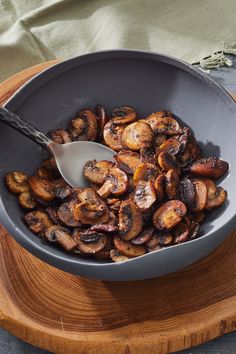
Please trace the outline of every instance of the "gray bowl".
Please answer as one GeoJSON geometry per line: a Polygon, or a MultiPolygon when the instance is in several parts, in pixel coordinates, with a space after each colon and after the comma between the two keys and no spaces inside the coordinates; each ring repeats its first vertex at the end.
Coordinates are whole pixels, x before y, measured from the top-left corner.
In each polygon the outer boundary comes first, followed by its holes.
{"type": "Polygon", "coordinates": [[[200,141],[206,155],[214,154],[230,162],[230,172],[221,184],[228,192],[228,200],[224,207],[202,227],[203,237],[192,241],[157,251],[123,263],[100,263],[95,260],[79,258],[65,253],[61,250],[50,245],[28,231],[22,220],[23,213],[19,207],[16,198],[8,193],[4,185],[3,177],[6,172],[20,170],[32,174],[43,156],[42,150],[28,139],[4,125],[0,123],[0,181],[1,185],[0,208],[0,220],[14,238],[31,253],[48,263],[69,272],[83,276],[106,280],[135,280],[155,277],[175,271],[196,261],[205,256],[219,245],[227,237],[234,227],[235,219],[235,206],[233,202],[236,195],[236,154],[235,133],[236,104],[223,88],[191,66],[169,57],[154,53],[120,50],[116,50],[85,55],[60,63],[38,75],[17,92],[5,106],[34,124],[44,132],[57,127],[65,127],[68,121],[80,110],[86,107],[93,107],[99,103],[104,105],[110,110],[116,106],[126,104],[136,107],[141,117],[158,110],[165,109],[172,111],[186,124],[192,128],[198,141],[200,141]]]}

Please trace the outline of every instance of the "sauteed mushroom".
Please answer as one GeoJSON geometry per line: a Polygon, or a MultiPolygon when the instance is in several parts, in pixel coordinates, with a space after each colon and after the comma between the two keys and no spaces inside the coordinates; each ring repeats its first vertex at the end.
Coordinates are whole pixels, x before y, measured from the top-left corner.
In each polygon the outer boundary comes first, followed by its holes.
{"type": "Polygon", "coordinates": [[[144,147],[140,149],[140,155],[141,159],[140,163],[143,162],[143,163],[147,163],[156,164],[156,150],[153,145],[149,147],[144,147]]]}
{"type": "Polygon", "coordinates": [[[142,245],[148,243],[151,239],[154,231],[153,227],[148,227],[150,228],[145,228],[137,237],[131,240],[132,244],[137,245],[142,245]]]}
{"type": "Polygon", "coordinates": [[[110,252],[110,258],[115,262],[122,262],[130,259],[130,257],[128,257],[123,254],[116,249],[112,249],[110,252]]]}
{"type": "Polygon", "coordinates": [[[181,129],[179,123],[173,118],[171,113],[166,111],[159,111],[161,112],[156,112],[147,117],[147,121],[150,125],[154,133],[158,134],[173,135],[180,134],[182,130],[181,129]]]}
{"type": "Polygon", "coordinates": [[[139,209],[142,211],[148,210],[155,202],[156,200],[156,195],[154,187],[153,182],[149,180],[150,181],[139,181],[136,187],[134,195],[134,200],[139,209]]]}
{"type": "Polygon", "coordinates": [[[205,209],[207,201],[207,189],[205,184],[201,180],[197,180],[197,179],[193,181],[193,183],[195,191],[195,199],[191,209],[195,212],[199,212],[205,209]]]}
{"type": "Polygon", "coordinates": [[[79,219],[76,219],[74,215],[76,206],[77,206],[77,199],[73,199],[69,202],[68,202],[61,204],[59,208],[57,213],[58,217],[62,223],[69,227],[78,227],[80,224],[78,220],[79,219]]]}
{"type": "Polygon", "coordinates": [[[95,108],[95,112],[98,122],[98,127],[99,129],[98,134],[99,140],[102,140],[104,127],[108,121],[108,115],[106,110],[104,106],[100,105],[97,105],[95,108]]]}
{"type": "Polygon", "coordinates": [[[154,187],[156,192],[157,201],[160,202],[164,199],[166,192],[165,184],[166,182],[166,178],[165,174],[161,174],[159,175],[158,175],[154,183],[154,187]]]}
{"type": "Polygon", "coordinates": [[[174,242],[175,244],[182,243],[187,241],[189,236],[189,231],[188,226],[184,223],[179,223],[174,230],[174,242]]]}
{"type": "Polygon", "coordinates": [[[216,179],[220,177],[228,171],[229,167],[228,163],[226,161],[219,159],[215,157],[210,157],[206,158],[200,159],[196,161],[190,166],[189,171],[194,174],[199,176],[211,178],[216,179]]]}
{"type": "Polygon", "coordinates": [[[104,234],[97,233],[93,232],[90,233],[92,234],[87,233],[87,238],[83,236],[84,234],[76,230],[75,229],[74,236],[78,245],[78,249],[83,253],[88,254],[95,254],[101,251],[105,248],[107,240],[107,236],[104,234]]]}
{"type": "Polygon", "coordinates": [[[106,173],[105,177],[105,181],[101,188],[96,192],[100,195],[100,196],[104,198],[111,194],[115,195],[113,196],[118,196],[123,194],[127,191],[128,187],[128,178],[126,174],[120,169],[118,167],[114,166],[106,173]]]}
{"type": "Polygon", "coordinates": [[[113,118],[112,121],[116,124],[127,124],[133,122],[137,119],[137,114],[134,108],[127,106],[123,106],[113,109],[112,114],[113,118]]]}
{"type": "Polygon", "coordinates": [[[166,174],[166,192],[169,199],[176,199],[178,196],[179,181],[179,177],[176,171],[172,169],[170,169],[166,174]]]}
{"type": "Polygon", "coordinates": [[[130,242],[123,241],[119,236],[120,235],[115,235],[114,238],[114,244],[118,251],[122,253],[124,255],[132,258],[140,256],[146,253],[146,251],[144,247],[139,245],[135,245],[130,242]]]}
{"type": "Polygon", "coordinates": [[[111,168],[114,166],[114,163],[110,161],[104,160],[98,161],[94,160],[92,161],[90,160],[85,164],[83,174],[84,172],[84,177],[90,181],[91,182],[96,184],[100,184],[104,183],[106,174],[109,170],[111,168]]]}
{"type": "Polygon", "coordinates": [[[142,148],[143,147],[151,146],[154,138],[153,132],[150,126],[150,125],[145,122],[142,122],[138,121],[128,125],[124,130],[122,134],[122,142],[125,147],[132,150],[138,150],[142,148]]]}
{"type": "Polygon", "coordinates": [[[35,196],[41,200],[46,202],[50,202],[51,201],[55,198],[54,189],[53,183],[46,179],[41,178],[37,176],[30,176],[28,180],[29,185],[34,196],[35,196]]]}
{"type": "Polygon", "coordinates": [[[69,127],[69,133],[72,138],[72,140],[77,141],[77,140],[84,141],[95,141],[98,133],[97,120],[95,115],[91,110],[87,109],[85,109],[78,113],[76,117],[75,118],[71,120],[69,127]]]}
{"type": "Polygon", "coordinates": [[[22,192],[19,196],[19,204],[25,209],[30,209],[30,210],[35,208],[37,204],[36,203],[30,191],[26,191],[28,192],[22,192]]]}
{"type": "Polygon", "coordinates": [[[162,170],[166,172],[171,169],[172,169],[179,173],[180,171],[180,167],[178,162],[176,158],[168,153],[169,152],[164,151],[162,152],[160,152],[158,156],[158,163],[162,170]]]}
{"type": "Polygon", "coordinates": [[[163,151],[165,151],[174,156],[178,154],[180,152],[181,146],[181,141],[179,140],[175,137],[172,137],[168,139],[160,145],[160,149],[163,151]]]}
{"type": "Polygon", "coordinates": [[[133,174],[138,166],[141,162],[141,159],[139,154],[129,150],[122,150],[119,152],[114,157],[114,158],[120,169],[129,174],[133,174]]]}
{"type": "Polygon", "coordinates": [[[195,189],[192,181],[187,177],[186,177],[182,179],[179,186],[179,192],[180,200],[186,204],[189,208],[192,208],[193,205],[195,200],[195,189]]]}
{"type": "Polygon", "coordinates": [[[49,133],[49,135],[56,143],[61,144],[67,143],[71,142],[71,139],[67,131],[63,129],[54,129],[56,130],[51,130],[49,133]]]}
{"type": "Polygon", "coordinates": [[[11,172],[7,174],[6,173],[5,180],[6,184],[10,192],[15,193],[13,194],[18,194],[29,191],[28,176],[25,174],[21,172],[11,172]]]}
{"type": "Polygon", "coordinates": [[[36,234],[42,234],[48,227],[53,225],[53,224],[48,215],[45,213],[41,211],[32,211],[25,215],[24,219],[26,223],[30,230],[31,231],[36,234]]]}
{"type": "Polygon", "coordinates": [[[69,252],[74,250],[74,249],[78,247],[77,243],[71,236],[68,232],[68,230],[62,227],[57,225],[54,225],[46,229],[45,234],[45,238],[50,242],[56,242],[61,246],[67,251],[69,252]]]}
{"type": "Polygon", "coordinates": [[[153,164],[149,163],[141,163],[136,169],[134,173],[133,179],[134,185],[137,185],[139,181],[152,181],[154,182],[159,173],[159,171],[158,167],[153,164]]]}
{"type": "Polygon", "coordinates": [[[119,234],[122,239],[126,241],[128,241],[135,238],[140,233],[142,229],[143,223],[142,215],[135,203],[131,200],[127,200],[122,202],[120,207],[119,214],[119,234]]]}
{"type": "Polygon", "coordinates": [[[220,206],[225,202],[227,194],[226,194],[225,190],[221,187],[216,187],[215,182],[209,179],[205,179],[201,181],[205,184],[205,185],[207,189],[207,196],[206,209],[210,209],[215,208],[220,206]]]}
{"type": "Polygon", "coordinates": [[[122,134],[126,126],[127,125],[119,125],[114,123],[113,120],[110,120],[105,126],[104,128],[103,135],[104,140],[107,146],[116,151],[119,151],[123,149],[124,147],[122,143],[122,134]]]}
{"type": "Polygon", "coordinates": [[[153,223],[156,228],[160,230],[167,229],[171,229],[179,223],[186,214],[188,212],[184,203],[178,200],[172,200],[165,203],[160,207],[157,209],[153,216],[153,223]]]}

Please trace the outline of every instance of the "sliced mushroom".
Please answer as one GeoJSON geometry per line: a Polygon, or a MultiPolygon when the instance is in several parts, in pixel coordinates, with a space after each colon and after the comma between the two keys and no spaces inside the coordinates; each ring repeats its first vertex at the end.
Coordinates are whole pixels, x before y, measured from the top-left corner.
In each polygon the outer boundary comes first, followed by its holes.
{"type": "Polygon", "coordinates": [[[180,151],[182,144],[181,146],[181,141],[179,141],[176,137],[172,137],[168,139],[164,142],[164,143],[160,145],[160,149],[163,151],[165,151],[174,156],[176,156],[180,151]]]}
{"type": "Polygon", "coordinates": [[[76,219],[74,215],[76,206],[77,206],[77,199],[73,199],[69,202],[61,204],[58,210],[57,214],[60,221],[67,226],[72,227],[78,227],[80,224],[78,220],[79,219],[76,219]]]}
{"type": "Polygon", "coordinates": [[[71,142],[71,139],[67,131],[63,129],[54,129],[56,130],[51,130],[49,133],[49,135],[55,142],[59,144],[63,144],[71,142]]]}
{"type": "Polygon", "coordinates": [[[119,236],[120,235],[115,235],[114,238],[114,244],[118,251],[122,253],[124,255],[128,257],[132,257],[132,258],[140,256],[146,253],[146,251],[144,247],[139,245],[134,245],[130,242],[123,241],[119,236]]]}
{"type": "Polygon", "coordinates": [[[218,207],[224,203],[227,195],[225,190],[221,187],[216,187],[216,186],[213,180],[207,179],[202,180],[202,181],[205,185],[207,189],[207,198],[206,209],[210,209],[218,207]]]}
{"type": "Polygon", "coordinates": [[[99,223],[101,224],[96,224],[92,226],[91,226],[90,230],[93,231],[104,233],[112,233],[116,231],[118,231],[118,227],[117,225],[107,224],[103,224],[99,223]]]}
{"type": "Polygon", "coordinates": [[[48,227],[45,232],[45,238],[50,242],[56,242],[61,246],[67,251],[69,252],[73,250],[78,247],[77,243],[71,236],[66,228],[57,225],[53,225],[53,226],[48,227]]]}
{"type": "Polygon", "coordinates": [[[7,187],[9,191],[15,194],[18,194],[29,191],[28,176],[25,174],[21,172],[11,172],[5,175],[5,180],[7,187]]]}
{"type": "Polygon", "coordinates": [[[130,259],[130,257],[128,257],[123,254],[116,249],[112,249],[110,252],[110,258],[115,262],[121,262],[126,261],[130,259]]]}
{"type": "Polygon", "coordinates": [[[178,122],[173,118],[171,112],[162,111],[161,112],[157,112],[153,113],[149,116],[146,119],[148,123],[152,128],[155,134],[159,134],[172,135],[180,134],[182,130],[181,129],[178,122]]]}
{"type": "Polygon", "coordinates": [[[173,242],[173,238],[171,234],[169,233],[165,233],[167,234],[160,234],[158,237],[158,239],[159,245],[163,246],[167,247],[165,246],[170,246],[173,242]]]}
{"type": "Polygon", "coordinates": [[[60,175],[58,170],[56,162],[54,157],[51,157],[51,158],[43,160],[42,165],[42,167],[46,169],[55,177],[58,177],[56,176],[60,175]]]}
{"type": "Polygon", "coordinates": [[[166,187],[165,189],[166,183],[166,179],[165,174],[160,174],[156,179],[154,183],[154,189],[155,187],[157,201],[160,202],[164,199],[166,191],[166,187]]]}
{"type": "Polygon", "coordinates": [[[133,174],[138,166],[141,162],[141,159],[139,154],[129,150],[121,150],[119,153],[114,156],[114,160],[115,159],[117,163],[119,168],[125,172],[129,174],[133,174]]]}
{"type": "Polygon", "coordinates": [[[134,200],[139,209],[142,211],[148,210],[155,202],[156,200],[156,195],[154,187],[153,182],[149,180],[150,181],[139,181],[136,187],[134,195],[134,200]]]}
{"type": "Polygon", "coordinates": [[[55,198],[54,189],[53,183],[46,179],[41,178],[37,176],[32,176],[28,178],[29,185],[34,196],[35,196],[41,200],[46,202],[50,202],[51,201],[55,198]]]}
{"type": "Polygon", "coordinates": [[[116,166],[114,166],[106,173],[105,177],[105,181],[101,188],[96,192],[100,195],[100,196],[104,198],[111,194],[111,192],[114,196],[118,196],[123,194],[127,191],[128,187],[128,178],[124,171],[123,171],[116,166]]]}
{"type": "Polygon", "coordinates": [[[180,171],[180,166],[176,158],[168,153],[169,152],[163,151],[159,153],[158,158],[158,163],[162,170],[166,172],[171,169],[175,170],[178,174],[180,171]]]}
{"type": "Polygon", "coordinates": [[[81,232],[77,231],[75,231],[74,234],[74,238],[75,238],[78,245],[78,249],[83,253],[88,254],[95,254],[99,252],[105,248],[107,240],[107,236],[104,234],[98,234],[100,235],[98,239],[96,241],[92,242],[86,242],[82,241],[81,236],[81,232]]]}
{"type": "Polygon", "coordinates": [[[157,209],[153,216],[153,223],[156,228],[160,230],[169,229],[171,229],[179,223],[181,222],[182,218],[186,215],[187,211],[186,207],[184,203],[178,200],[172,200],[167,202],[157,209]]]}
{"type": "Polygon", "coordinates": [[[19,203],[24,209],[28,209],[31,210],[35,208],[36,207],[36,203],[30,191],[26,192],[24,192],[19,195],[19,203]]]}
{"type": "Polygon", "coordinates": [[[122,202],[120,207],[119,214],[119,234],[122,239],[126,241],[133,239],[140,233],[142,229],[143,223],[142,215],[135,203],[131,200],[127,200],[122,202]]]}
{"type": "Polygon", "coordinates": [[[158,167],[153,164],[149,163],[141,163],[136,169],[133,178],[134,185],[137,185],[139,181],[152,181],[154,182],[159,173],[159,171],[158,167]]]}
{"type": "Polygon", "coordinates": [[[48,214],[50,218],[53,222],[55,225],[56,223],[56,225],[61,223],[61,222],[58,216],[58,207],[54,206],[50,206],[45,209],[45,210],[47,214],[48,214]]]}
{"type": "Polygon", "coordinates": [[[120,150],[124,149],[124,147],[122,143],[122,134],[126,126],[127,125],[118,125],[113,122],[113,120],[110,120],[105,126],[104,128],[103,135],[104,140],[107,146],[116,151],[120,151],[120,150]]]}
{"type": "Polygon", "coordinates": [[[148,243],[151,239],[154,231],[153,227],[148,227],[150,228],[145,228],[137,237],[131,240],[132,244],[137,245],[142,245],[148,243]]]}
{"type": "Polygon", "coordinates": [[[106,110],[104,106],[100,105],[97,105],[95,108],[95,112],[98,122],[98,128],[99,140],[102,140],[103,136],[103,133],[104,127],[108,121],[108,115],[106,110]]]}
{"type": "Polygon", "coordinates": [[[143,147],[151,146],[153,141],[154,135],[152,130],[149,124],[145,122],[138,121],[128,125],[124,130],[122,134],[122,142],[125,147],[128,148],[132,150],[138,150],[142,148],[143,147]]]}
{"type": "Polygon", "coordinates": [[[25,215],[24,219],[31,232],[35,233],[36,234],[42,234],[48,227],[53,225],[53,223],[50,219],[47,214],[41,211],[33,211],[25,215]]]}
{"type": "Polygon", "coordinates": [[[109,213],[109,209],[105,202],[101,200],[97,192],[90,188],[79,189],[78,195],[78,199],[82,202],[76,205],[74,211],[74,215],[75,219],[80,221],[83,224],[91,224],[91,225],[99,223],[104,223],[108,222],[110,214],[109,213]]]}
{"type": "Polygon", "coordinates": [[[128,124],[135,121],[137,118],[137,114],[134,108],[127,106],[123,106],[113,109],[112,114],[113,118],[112,121],[116,124],[128,124]]]}
{"type": "Polygon", "coordinates": [[[85,178],[91,182],[96,184],[100,184],[104,183],[105,179],[105,175],[109,170],[111,168],[114,166],[114,163],[110,161],[104,160],[98,161],[94,160],[90,160],[85,164],[83,173],[85,178]]]}
{"type": "Polygon", "coordinates": [[[72,188],[63,178],[52,181],[53,187],[53,191],[56,198],[63,201],[63,200],[72,196],[73,189],[72,188]]]}
{"type": "Polygon", "coordinates": [[[177,244],[182,243],[187,241],[189,237],[189,231],[188,227],[185,223],[181,223],[176,226],[177,227],[173,230],[174,236],[174,244],[177,244]]]}
{"type": "Polygon", "coordinates": [[[95,231],[96,230],[91,230],[91,228],[79,233],[80,234],[80,240],[86,243],[94,243],[98,242],[101,236],[103,236],[103,234],[95,231]]]}
{"type": "Polygon", "coordinates": [[[45,179],[49,179],[49,180],[53,179],[53,175],[50,170],[45,168],[46,167],[41,167],[37,169],[36,174],[37,176],[45,179]]]}
{"type": "Polygon", "coordinates": [[[121,200],[117,198],[107,198],[106,200],[109,207],[112,212],[117,213],[119,211],[121,203],[121,200]]]}
{"type": "Polygon", "coordinates": [[[176,171],[172,169],[166,173],[166,192],[169,199],[177,199],[178,195],[179,183],[179,177],[176,171]]]}
{"type": "Polygon", "coordinates": [[[194,205],[195,199],[195,189],[192,181],[187,177],[186,177],[182,179],[179,186],[179,192],[180,200],[184,203],[190,208],[194,205]]]}
{"type": "Polygon", "coordinates": [[[215,157],[210,157],[206,158],[200,159],[196,161],[190,166],[189,171],[194,174],[199,176],[211,178],[216,179],[220,177],[225,174],[228,170],[229,169],[229,165],[226,161],[219,159],[215,157]]]}
{"type": "Polygon", "coordinates": [[[114,246],[112,241],[110,237],[107,237],[106,245],[105,246],[102,250],[98,252],[94,255],[96,259],[101,260],[106,260],[110,259],[110,252],[114,246]]]}
{"type": "Polygon", "coordinates": [[[185,138],[187,141],[182,142],[184,148],[182,153],[178,154],[178,160],[181,166],[184,167],[196,160],[196,159],[200,157],[200,149],[195,140],[192,136],[190,140],[188,140],[188,139],[185,135],[185,138]]]}
{"type": "Polygon", "coordinates": [[[111,211],[110,210],[109,219],[109,225],[116,226],[118,225],[118,219],[116,215],[111,211]]]}
{"type": "Polygon", "coordinates": [[[149,242],[145,245],[148,252],[152,252],[157,250],[161,250],[159,249],[163,248],[159,243],[159,238],[158,234],[154,234],[149,242]]]}
{"type": "Polygon", "coordinates": [[[60,230],[65,231],[63,232],[68,232],[68,229],[64,227],[57,225],[51,225],[53,226],[49,226],[45,231],[44,235],[45,239],[46,239],[51,243],[57,242],[57,237],[56,239],[55,231],[60,230]]]}
{"type": "Polygon", "coordinates": [[[207,190],[206,186],[203,181],[197,179],[193,181],[193,183],[195,191],[195,199],[193,204],[191,208],[193,212],[199,212],[205,209],[207,201],[207,190]]]}
{"type": "Polygon", "coordinates": [[[141,162],[145,163],[149,163],[154,164],[156,163],[156,151],[153,145],[149,147],[144,147],[140,149],[141,162]]]}
{"type": "Polygon", "coordinates": [[[191,240],[196,238],[199,237],[199,224],[197,222],[193,221],[192,221],[189,227],[189,235],[190,235],[189,239],[191,240]]]}
{"type": "Polygon", "coordinates": [[[78,113],[76,117],[70,122],[69,129],[69,133],[72,138],[72,140],[77,141],[95,141],[98,133],[97,120],[95,115],[91,110],[87,109],[85,109],[78,113]]]}
{"type": "Polygon", "coordinates": [[[166,135],[162,134],[156,134],[154,138],[154,144],[156,147],[160,147],[167,139],[166,135]]]}

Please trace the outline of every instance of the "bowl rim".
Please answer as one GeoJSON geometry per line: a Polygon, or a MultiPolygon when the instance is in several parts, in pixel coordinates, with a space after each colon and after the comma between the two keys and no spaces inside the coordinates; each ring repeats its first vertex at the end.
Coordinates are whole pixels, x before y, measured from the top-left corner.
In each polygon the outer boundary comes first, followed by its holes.
{"type": "MultiPolygon", "coordinates": [[[[11,109],[12,104],[16,106],[15,110],[21,105],[28,96],[28,92],[36,89],[55,77],[78,66],[102,60],[124,58],[153,60],[159,62],[171,65],[188,72],[198,79],[213,87],[216,93],[221,96],[232,112],[236,116],[236,103],[232,96],[218,83],[208,76],[203,72],[182,60],[175,58],[171,56],[151,51],[146,51],[131,49],[112,49],[110,50],[103,50],[74,57],[55,64],[32,77],[24,84],[5,102],[4,107],[11,109]],[[20,101],[17,101],[20,96],[20,101]]],[[[173,245],[169,248],[165,248],[130,259],[125,262],[103,262],[87,259],[85,260],[79,257],[67,258],[67,254],[63,253],[62,255],[54,253],[54,247],[50,247],[50,249],[46,249],[43,244],[38,244],[32,239],[25,235],[23,231],[16,226],[10,216],[7,212],[3,202],[1,192],[0,197],[0,210],[1,222],[15,239],[21,245],[37,257],[64,270],[68,270],[71,265],[82,265],[86,267],[95,268],[99,267],[103,268],[118,267],[123,268],[128,263],[132,262],[134,263],[149,255],[159,252],[168,252],[174,248],[183,246],[185,244],[179,244],[173,245]]],[[[208,232],[199,238],[186,242],[192,244],[196,242],[199,243],[203,239],[210,237],[216,232],[221,232],[226,228],[228,233],[233,230],[236,219],[236,209],[235,214],[225,223],[216,230],[208,232]]]]}

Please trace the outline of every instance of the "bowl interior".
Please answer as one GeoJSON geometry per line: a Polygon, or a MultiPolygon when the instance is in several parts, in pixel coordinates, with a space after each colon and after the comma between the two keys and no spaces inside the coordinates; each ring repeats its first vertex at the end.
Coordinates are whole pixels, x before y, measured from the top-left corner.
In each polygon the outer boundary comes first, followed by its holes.
{"type": "MultiPolygon", "coordinates": [[[[166,109],[171,111],[193,130],[196,138],[201,143],[205,156],[213,154],[230,162],[230,174],[219,183],[228,191],[228,200],[225,206],[217,213],[217,217],[208,221],[201,229],[204,234],[211,234],[230,220],[235,214],[232,201],[235,196],[235,165],[234,158],[236,151],[234,122],[235,116],[234,104],[230,97],[216,84],[189,67],[168,58],[152,54],[116,51],[118,52],[98,53],[78,58],[60,64],[36,77],[8,102],[7,107],[45,132],[58,127],[65,127],[67,123],[81,109],[94,106],[99,103],[107,107],[108,111],[117,106],[127,104],[136,108],[140,117],[144,117],[157,110],[166,109]]],[[[22,221],[23,212],[18,206],[16,198],[7,192],[3,182],[3,175],[10,171],[18,170],[33,174],[40,161],[46,157],[45,151],[29,140],[12,129],[0,123],[0,173],[1,201],[15,228],[21,230],[26,242],[30,242],[49,253],[53,253],[63,258],[78,260],[60,250],[49,245],[30,233],[22,221]]],[[[96,263],[92,260],[83,260],[84,263],[96,263]]]]}

